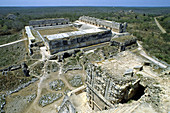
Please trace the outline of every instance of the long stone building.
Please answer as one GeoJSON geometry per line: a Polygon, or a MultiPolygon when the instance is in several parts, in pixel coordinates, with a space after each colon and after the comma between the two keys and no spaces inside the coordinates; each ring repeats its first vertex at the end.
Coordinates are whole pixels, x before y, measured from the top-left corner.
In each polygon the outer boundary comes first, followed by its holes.
{"type": "Polygon", "coordinates": [[[47,35],[49,36],[44,37],[45,43],[47,49],[50,54],[54,54],[58,52],[67,50],[77,48],[88,46],[95,44],[101,43],[104,42],[110,41],[112,35],[111,30],[103,29],[90,29],[86,30],[78,31],[63,33],[51,35],[47,35]]]}
{"type": "Polygon", "coordinates": [[[37,20],[33,20],[29,21],[29,25],[34,27],[38,27],[49,26],[54,26],[58,25],[69,24],[69,19],[59,18],[55,19],[51,19],[37,20]]]}
{"type": "Polygon", "coordinates": [[[127,23],[125,22],[124,24],[112,21],[98,19],[93,17],[86,16],[82,16],[79,18],[79,22],[80,21],[91,24],[101,27],[102,27],[112,30],[116,32],[122,33],[126,31],[127,23]]]}

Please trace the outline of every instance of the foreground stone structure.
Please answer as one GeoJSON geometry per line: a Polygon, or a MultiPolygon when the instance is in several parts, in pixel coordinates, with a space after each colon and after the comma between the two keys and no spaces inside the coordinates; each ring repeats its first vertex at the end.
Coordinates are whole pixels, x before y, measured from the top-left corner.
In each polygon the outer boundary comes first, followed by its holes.
{"type": "Polygon", "coordinates": [[[121,76],[116,76],[111,74],[106,70],[101,69],[100,67],[93,64],[91,64],[88,66],[87,73],[87,95],[90,107],[94,110],[96,111],[101,110],[99,111],[106,110],[112,108],[114,104],[127,102],[130,99],[136,94],[140,86],[139,82],[141,80],[134,77],[125,75],[125,77],[121,76]]]}
{"type": "Polygon", "coordinates": [[[54,26],[58,25],[69,24],[69,19],[59,18],[57,19],[52,19],[38,20],[33,20],[29,21],[29,25],[34,27],[38,27],[49,26],[54,26]]]}
{"type": "Polygon", "coordinates": [[[79,22],[80,21],[91,24],[101,27],[102,27],[112,30],[116,32],[122,33],[126,31],[127,23],[125,22],[124,24],[112,21],[98,19],[93,17],[85,16],[83,16],[79,18],[79,22]]]}

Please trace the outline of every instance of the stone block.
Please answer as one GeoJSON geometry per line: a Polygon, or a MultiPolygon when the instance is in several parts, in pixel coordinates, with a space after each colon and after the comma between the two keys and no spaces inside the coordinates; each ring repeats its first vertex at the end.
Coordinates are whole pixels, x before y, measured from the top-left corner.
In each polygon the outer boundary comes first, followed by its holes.
{"type": "Polygon", "coordinates": [[[138,71],[142,71],[143,69],[143,65],[137,65],[139,66],[135,66],[134,69],[138,71]]]}
{"type": "Polygon", "coordinates": [[[125,71],[124,76],[131,76],[132,77],[134,72],[133,71],[135,70],[131,69],[129,69],[125,71]]]}

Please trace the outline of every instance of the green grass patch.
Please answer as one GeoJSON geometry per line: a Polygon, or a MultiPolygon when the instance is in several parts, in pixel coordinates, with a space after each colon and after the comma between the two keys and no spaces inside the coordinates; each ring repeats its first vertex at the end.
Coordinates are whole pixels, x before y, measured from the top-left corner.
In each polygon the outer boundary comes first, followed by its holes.
{"type": "Polygon", "coordinates": [[[6,35],[0,36],[0,45],[8,43],[21,39],[20,34],[21,33],[15,33],[17,34],[10,35],[6,35]]]}
{"type": "Polygon", "coordinates": [[[20,43],[13,44],[9,46],[1,47],[0,50],[0,69],[5,67],[10,66],[14,64],[18,64],[25,60],[26,51],[24,42],[18,42],[20,43]]]}

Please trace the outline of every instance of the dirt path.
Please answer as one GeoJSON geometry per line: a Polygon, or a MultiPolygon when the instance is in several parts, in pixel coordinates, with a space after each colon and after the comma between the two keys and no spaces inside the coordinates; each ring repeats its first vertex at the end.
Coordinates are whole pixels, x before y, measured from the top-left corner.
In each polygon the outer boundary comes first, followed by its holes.
{"type": "MultiPolygon", "coordinates": [[[[59,79],[61,79],[65,84],[65,86],[71,90],[72,90],[76,89],[70,85],[63,74],[65,74],[61,71],[56,72],[48,74],[47,74],[45,70],[44,69],[44,74],[41,78],[40,76],[40,79],[37,84],[37,96],[34,101],[26,111],[26,113],[46,113],[46,112],[50,113],[48,112],[52,113],[56,113],[56,109],[58,105],[60,105],[64,97],[64,96],[57,101],[55,101],[55,102],[48,105],[44,107],[40,107],[39,104],[39,100],[44,93],[43,88],[44,89],[48,90],[45,93],[47,92],[52,93],[52,92],[55,93],[63,93],[63,91],[57,91],[57,92],[50,89],[49,87],[49,83],[54,80],[59,79]]],[[[61,68],[63,67],[61,66],[59,70],[63,70],[61,68]]]]}
{"type": "MultiPolygon", "coordinates": [[[[39,100],[40,96],[41,98],[41,93],[44,86],[43,81],[47,79],[49,77],[49,73],[48,75],[47,72],[45,68],[47,64],[47,62],[45,62],[43,69],[44,70],[43,75],[42,77],[39,77],[40,79],[38,83],[37,84],[37,96],[26,112],[26,113],[30,113],[33,109],[34,112],[42,111],[42,107],[41,109],[39,105],[38,106],[39,100]],[[36,111],[37,110],[39,111],[36,111]]],[[[45,59],[46,59],[44,54],[41,50],[42,58],[40,61],[45,61],[45,59]]]]}
{"type": "Polygon", "coordinates": [[[40,107],[39,104],[39,100],[44,92],[43,90],[46,89],[47,91],[45,92],[51,92],[51,93],[53,92],[60,93],[63,91],[57,91],[57,92],[50,89],[49,87],[49,83],[54,80],[59,79],[61,79],[65,84],[65,86],[71,90],[72,90],[76,89],[70,85],[63,74],[65,73],[62,72],[63,64],[59,62],[58,62],[55,60],[50,60],[46,59],[46,57],[43,51],[44,51],[44,48],[41,48],[42,59],[39,61],[44,61],[45,63],[43,69],[43,76],[41,77],[39,77],[39,81],[37,83],[37,96],[33,102],[25,112],[26,113],[50,113],[48,112],[52,113],[56,113],[56,109],[58,105],[60,105],[64,97],[64,96],[57,101],[54,102],[44,107],[40,107]],[[47,62],[49,61],[56,62],[59,66],[59,71],[52,73],[48,74],[46,68],[44,67],[46,67],[48,63],[47,62]]]}
{"type": "MultiPolygon", "coordinates": [[[[39,98],[41,97],[42,87],[43,89],[42,85],[43,81],[47,78],[49,74],[47,74],[45,68],[44,69],[44,73],[42,77],[40,77],[40,79],[38,83],[37,84],[37,96],[33,102],[28,109],[26,113],[31,113],[29,112],[33,110],[31,109],[37,109],[40,107],[38,106],[39,98]]],[[[44,66],[45,67],[47,63],[45,63],[44,66]]],[[[43,61],[43,56],[42,59],[43,61]]]]}
{"type": "Polygon", "coordinates": [[[27,40],[27,38],[26,38],[19,40],[5,44],[1,45],[0,46],[1,47],[7,46],[17,43],[27,40]]]}
{"type": "Polygon", "coordinates": [[[161,26],[156,17],[154,17],[155,22],[160,30],[161,30],[162,33],[166,33],[165,29],[161,26]]]}

